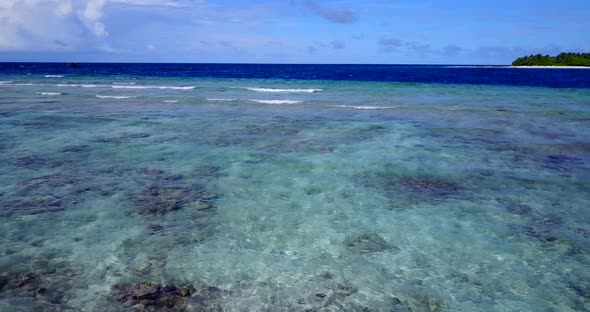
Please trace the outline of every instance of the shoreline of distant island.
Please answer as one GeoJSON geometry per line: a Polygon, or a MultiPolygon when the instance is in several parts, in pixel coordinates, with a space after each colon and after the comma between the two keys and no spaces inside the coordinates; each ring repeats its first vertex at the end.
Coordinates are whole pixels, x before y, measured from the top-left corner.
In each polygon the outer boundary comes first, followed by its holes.
{"type": "Polygon", "coordinates": [[[511,67],[516,68],[590,68],[590,53],[561,53],[555,56],[543,55],[539,54],[520,57],[513,61],[511,67]]]}
{"type": "Polygon", "coordinates": [[[563,66],[543,65],[528,65],[524,66],[507,66],[507,68],[528,69],[590,69],[590,66],[563,66]]]}

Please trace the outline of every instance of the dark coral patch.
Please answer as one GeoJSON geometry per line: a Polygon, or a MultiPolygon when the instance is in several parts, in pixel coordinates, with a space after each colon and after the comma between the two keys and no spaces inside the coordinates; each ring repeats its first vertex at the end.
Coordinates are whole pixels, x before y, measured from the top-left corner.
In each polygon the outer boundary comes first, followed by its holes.
{"type": "Polygon", "coordinates": [[[150,137],[151,135],[147,133],[122,133],[117,135],[105,136],[98,137],[93,141],[100,143],[107,143],[118,144],[129,143],[137,139],[142,139],[150,137]]]}
{"type": "Polygon", "coordinates": [[[525,215],[531,213],[532,209],[531,210],[530,206],[523,204],[513,203],[506,206],[507,210],[511,213],[521,215],[525,215]]]}
{"type": "Polygon", "coordinates": [[[502,200],[500,201],[505,209],[510,213],[520,215],[528,215],[532,213],[532,208],[528,205],[516,202],[509,200],[502,200]]]}
{"type": "Polygon", "coordinates": [[[140,170],[140,174],[141,173],[145,175],[149,178],[158,181],[167,182],[171,182],[178,181],[182,179],[182,175],[173,174],[169,174],[162,170],[157,169],[145,168],[140,170]]]}
{"type": "Polygon", "coordinates": [[[416,194],[430,196],[444,196],[456,193],[459,189],[458,185],[454,183],[424,176],[420,176],[401,180],[402,185],[408,190],[416,194]]]}
{"type": "Polygon", "coordinates": [[[37,195],[33,196],[24,196],[0,205],[0,216],[9,216],[15,214],[35,214],[56,212],[60,212],[66,209],[65,208],[62,199],[58,197],[49,195],[37,195]]]}
{"type": "MultiPolygon", "coordinates": [[[[208,191],[201,183],[192,183],[185,181],[181,175],[169,174],[162,170],[146,168],[138,170],[149,182],[149,186],[133,198],[134,205],[138,207],[140,214],[153,214],[162,215],[183,208],[189,208],[198,211],[208,211],[215,207],[213,201],[219,197],[219,195],[208,191]]],[[[217,178],[220,168],[212,166],[200,167],[201,173],[198,177],[206,179],[212,176],[217,178]]]]}
{"type": "Polygon", "coordinates": [[[60,311],[64,300],[65,291],[70,287],[69,284],[61,280],[52,280],[49,276],[28,272],[16,273],[0,275],[0,297],[17,298],[32,298],[32,306],[39,308],[33,311],[60,311]]]}
{"type": "Polygon", "coordinates": [[[61,153],[69,153],[74,154],[83,153],[87,153],[91,151],[92,151],[92,147],[88,145],[71,145],[69,146],[65,146],[65,147],[61,149],[61,153]]]}
{"type": "Polygon", "coordinates": [[[135,200],[135,202],[140,208],[140,214],[164,214],[181,208],[183,204],[187,203],[190,195],[187,190],[174,187],[166,187],[152,186],[139,195],[135,200]]]}
{"type": "Polygon", "coordinates": [[[46,159],[42,157],[34,155],[30,155],[28,156],[24,156],[20,157],[15,160],[14,165],[18,166],[19,167],[29,169],[36,170],[40,169],[49,165],[49,161],[46,159]]]}
{"type": "Polygon", "coordinates": [[[351,251],[356,252],[362,254],[380,252],[390,250],[394,251],[399,249],[398,247],[385,241],[385,239],[375,233],[363,233],[363,234],[354,236],[350,236],[346,237],[344,243],[351,251]]]}
{"type": "MultiPolygon", "coordinates": [[[[394,202],[407,206],[415,204],[419,202],[445,199],[460,196],[463,189],[462,185],[449,178],[418,174],[409,172],[403,168],[385,165],[382,171],[361,173],[354,178],[360,186],[372,188],[380,192],[394,202]]],[[[399,205],[395,204],[388,206],[398,207],[399,205]]]]}
{"type": "Polygon", "coordinates": [[[547,163],[559,165],[557,164],[564,164],[568,163],[575,164],[582,164],[584,163],[582,159],[566,155],[560,154],[556,155],[551,155],[547,156],[546,161],[547,163]]]}
{"type": "Polygon", "coordinates": [[[165,308],[169,309],[174,308],[179,311],[186,308],[187,303],[186,298],[191,296],[191,294],[195,290],[191,287],[187,287],[179,288],[175,286],[163,286],[158,284],[146,283],[138,283],[140,284],[123,285],[116,285],[115,288],[117,292],[116,296],[116,300],[131,306],[142,305],[144,311],[158,311],[158,309],[165,308]]]}
{"type": "Polygon", "coordinates": [[[157,214],[162,215],[172,211],[178,210],[184,207],[194,208],[197,210],[209,210],[214,207],[211,203],[212,199],[218,198],[216,194],[206,191],[202,186],[193,184],[189,186],[161,186],[156,184],[149,187],[135,197],[134,202],[139,209],[140,214],[157,214]]]}
{"type": "Polygon", "coordinates": [[[220,311],[219,301],[230,293],[213,286],[201,285],[197,287],[190,286],[180,287],[173,285],[163,285],[152,283],[139,283],[137,284],[120,284],[114,286],[114,299],[128,306],[131,306],[137,310],[142,311],[185,311],[188,309],[191,311],[220,311]]]}

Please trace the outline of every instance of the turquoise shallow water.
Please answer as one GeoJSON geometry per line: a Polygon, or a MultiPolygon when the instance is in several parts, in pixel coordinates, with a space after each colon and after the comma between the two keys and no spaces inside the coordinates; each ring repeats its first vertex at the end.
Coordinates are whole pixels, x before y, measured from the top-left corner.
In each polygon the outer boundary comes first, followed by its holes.
{"type": "Polygon", "coordinates": [[[500,86],[242,79],[10,76],[0,77],[0,311],[566,311],[590,311],[590,90],[500,86]]]}

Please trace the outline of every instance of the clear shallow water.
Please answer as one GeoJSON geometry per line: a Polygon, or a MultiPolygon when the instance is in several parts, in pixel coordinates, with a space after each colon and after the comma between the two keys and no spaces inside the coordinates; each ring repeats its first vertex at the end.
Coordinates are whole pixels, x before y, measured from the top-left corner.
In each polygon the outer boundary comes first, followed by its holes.
{"type": "Polygon", "coordinates": [[[590,169],[590,89],[389,82],[175,77],[62,75],[49,71],[43,75],[0,75],[0,268],[0,311],[107,311],[144,310],[198,311],[202,310],[253,311],[582,311],[590,309],[590,169]]]}

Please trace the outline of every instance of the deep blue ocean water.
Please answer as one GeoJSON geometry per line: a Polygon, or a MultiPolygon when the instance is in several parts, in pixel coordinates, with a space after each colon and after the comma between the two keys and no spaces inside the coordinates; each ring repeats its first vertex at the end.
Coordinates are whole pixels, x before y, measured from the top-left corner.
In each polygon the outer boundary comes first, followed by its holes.
{"type": "Polygon", "coordinates": [[[321,311],[590,311],[590,69],[527,69],[436,66],[161,64],[82,64],[74,69],[63,64],[0,64],[0,311],[321,311]]]}
{"type": "Polygon", "coordinates": [[[70,68],[63,63],[0,63],[0,74],[63,74],[74,75],[151,76],[185,78],[197,77],[208,78],[250,78],[353,81],[407,82],[420,83],[469,84],[506,85],[570,88],[590,88],[590,70],[562,69],[541,69],[509,68],[505,66],[460,66],[438,65],[320,65],[250,64],[142,64],[114,63],[110,64],[98,63],[83,63],[80,67],[70,68]]]}

